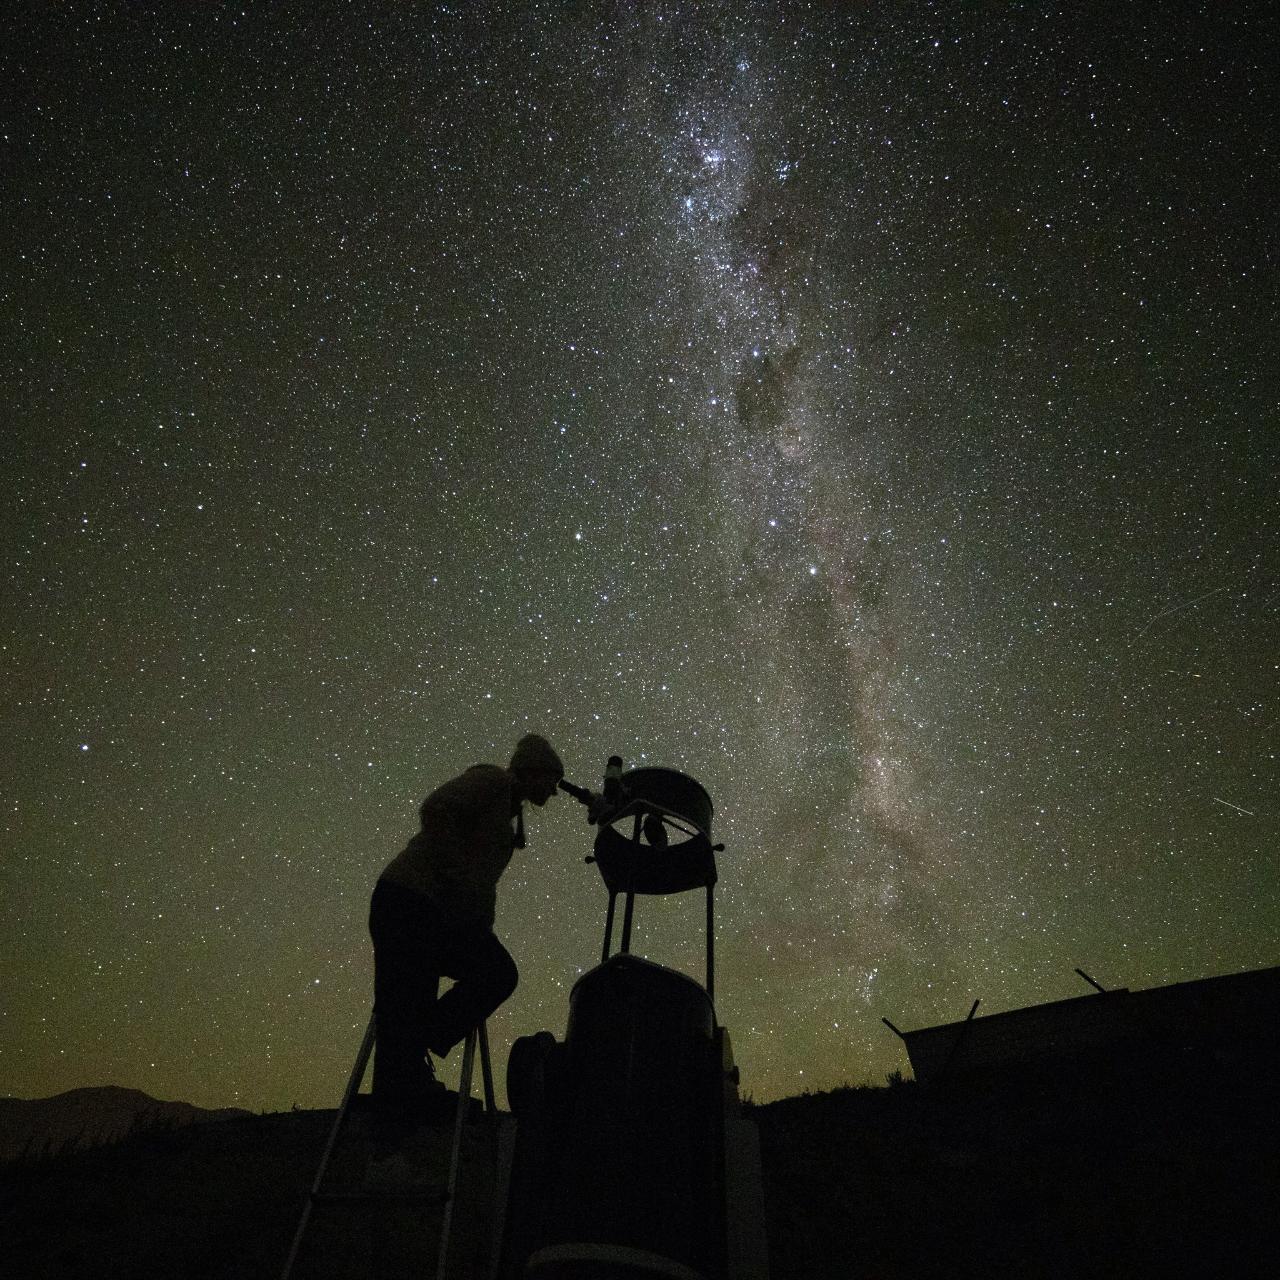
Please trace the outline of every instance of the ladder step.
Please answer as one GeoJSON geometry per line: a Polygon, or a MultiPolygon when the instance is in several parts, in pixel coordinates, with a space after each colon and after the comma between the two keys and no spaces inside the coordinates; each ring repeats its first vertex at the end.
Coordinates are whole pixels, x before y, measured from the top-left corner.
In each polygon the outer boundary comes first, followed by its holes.
{"type": "Polygon", "coordinates": [[[438,1188],[420,1190],[409,1190],[312,1192],[310,1199],[315,1204],[365,1203],[374,1202],[399,1202],[433,1204],[444,1204],[449,1200],[448,1191],[438,1188]]]}

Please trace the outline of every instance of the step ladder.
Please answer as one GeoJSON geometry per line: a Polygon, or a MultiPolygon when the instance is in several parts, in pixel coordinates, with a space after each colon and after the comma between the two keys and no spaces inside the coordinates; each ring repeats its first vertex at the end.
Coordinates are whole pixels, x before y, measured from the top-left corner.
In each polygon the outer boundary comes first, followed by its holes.
{"type": "Polygon", "coordinates": [[[280,1279],[291,1280],[316,1207],[361,1203],[443,1205],[444,1210],[436,1272],[437,1280],[450,1280],[451,1244],[467,1113],[470,1107],[477,1044],[482,1068],[485,1116],[494,1144],[496,1167],[497,1117],[492,1068],[486,1024],[483,1020],[469,1031],[465,1040],[447,1183],[444,1187],[417,1189],[326,1189],[325,1182],[335,1152],[367,1070],[377,1037],[375,1016],[371,1015],[301,1216],[280,1279]]]}

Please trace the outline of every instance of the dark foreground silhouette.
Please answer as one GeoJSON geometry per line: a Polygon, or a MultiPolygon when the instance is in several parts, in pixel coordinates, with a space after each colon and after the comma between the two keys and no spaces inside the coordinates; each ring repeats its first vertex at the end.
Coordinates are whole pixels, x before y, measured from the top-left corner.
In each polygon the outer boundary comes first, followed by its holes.
{"type": "MultiPolygon", "coordinates": [[[[1280,1123],[1274,1101],[1280,1073],[1263,1063],[1251,1070],[1170,1061],[1140,1073],[1102,1063],[924,1088],[910,1083],[802,1096],[750,1109],[761,1133],[773,1279],[993,1276],[1041,1277],[1270,1275],[1280,1246],[1280,1123]]],[[[131,1137],[122,1143],[47,1159],[12,1162],[0,1169],[0,1216],[6,1273],[28,1277],[274,1277],[278,1274],[333,1113],[320,1111],[266,1115],[131,1137]]],[[[407,1275],[423,1264],[395,1246],[373,1251],[367,1231],[357,1245],[363,1275],[407,1275]]],[[[439,1227],[439,1209],[429,1209],[417,1225],[429,1265],[439,1227]]],[[[449,1137],[443,1129],[432,1141],[442,1179],[449,1137]]]]}

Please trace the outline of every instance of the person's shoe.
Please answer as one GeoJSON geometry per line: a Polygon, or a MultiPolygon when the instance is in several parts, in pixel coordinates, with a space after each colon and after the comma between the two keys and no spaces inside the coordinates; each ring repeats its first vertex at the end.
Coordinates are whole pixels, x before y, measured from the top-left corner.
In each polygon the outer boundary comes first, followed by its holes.
{"type": "Polygon", "coordinates": [[[414,1108],[432,1117],[441,1108],[447,1109],[447,1099],[451,1096],[445,1085],[436,1077],[430,1054],[427,1054],[423,1064],[424,1070],[417,1082],[414,1092],[414,1108]]]}

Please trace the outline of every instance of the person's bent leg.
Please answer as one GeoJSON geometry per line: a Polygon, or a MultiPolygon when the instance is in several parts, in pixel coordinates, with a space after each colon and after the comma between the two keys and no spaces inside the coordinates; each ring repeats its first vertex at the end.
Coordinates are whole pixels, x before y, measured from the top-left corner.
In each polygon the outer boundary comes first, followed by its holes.
{"type": "Polygon", "coordinates": [[[431,1022],[430,1049],[443,1058],[475,1026],[494,1012],[515,990],[518,983],[518,970],[511,956],[491,931],[477,932],[453,948],[444,972],[456,979],[454,985],[436,1003],[431,1022]]]}

